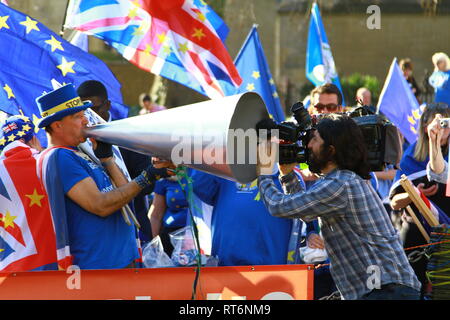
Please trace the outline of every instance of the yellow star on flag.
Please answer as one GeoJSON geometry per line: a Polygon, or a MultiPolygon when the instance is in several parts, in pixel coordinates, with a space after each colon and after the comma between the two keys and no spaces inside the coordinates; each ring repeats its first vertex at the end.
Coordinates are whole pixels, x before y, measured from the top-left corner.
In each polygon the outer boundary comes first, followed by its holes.
{"type": "Polygon", "coordinates": [[[413,125],[417,124],[416,123],[416,122],[413,118],[412,116],[408,116],[408,121],[413,125]]]}
{"type": "MultiPolygon", "coordinates": [[[[35,133],[39,133],[37,132],[41,129],[38,126],[38,124],[40,120],[40,118],[38,118],[34,113],[33,115],[33,121],[32,121],[35,127],[35,133]]],[[[23,128],[25,131],[25,126],[23,128]]]]}
{"type": "Polygon", "coordinates": [[[131,8],[128,14],[128,16],[131,20],[132,19],[138,15],[137,13],[138,9],[139,8],[135,6],[134,8],[133,6],[132,10],[131,8]]]}
{"type": "Polygon", "coordinates": [[[274,98],[278,98],[279,97],[277,92],[274,92],[273,95],[274,98]]]}
{"type": "Polygon", "coordinates": [[[14,216],[11,216],[10,212],[7,209],[6,214],[2,219],[3,223],[4,223],[4,227],[5,229],[11,226],[13,229],[14,227],[14,220],[18,217],[14,216]]]}
{"type": "Polygon", "coordinates": [[[144,53],[149,54],[150,54],[151,51],[153,51],[153,49],[151,45],[149,44],[147,44],[145,50],[144,48],[144,53]]]}
{"type": "Polygon", "coordinates": [[[2,252],[6,249],[0,249],[0,252],[2,252]]]}
{"type": "Polygon", "coordinates": [[[272,77],[269,81],[270,84],[273,85],[274,85],[274,81],[272,77]]]}
{"type": "Polygon", "coordinates": [[[27,124],[22,127],[23,131],[25,131],[25,132],[30,130],[32,128],[27,124]]]}
{"type": "Polygon", "coordinates": [[[166,39],[166,35],[164,32],[160,34],[157,34],[157,35],[158,41],[157,39],[158,44],[160,44],[165,43],[166,39]]]}
{"type": "Polygon", "coordinates": [[[8,99],[15,98],[14,92],[13,94],[11,87],[10,89],[9,85],[5,84],[5,86],[3,88],[6,92],[8,96],[8,99]]]}
{"type": "Polygon", "coordinates": [[[143,27],[142,25],[139,27],[135,27],[134,30],[133,34],[131,35],[136,36],[141,36],[145,34],[144,29],[143,31],[143,27]]]}
{"type": "Polygon", "coordinates": [[[26,135],[24,131],[19,131],[17,134],[18,137],[22,137],[22,136],[26,135]]]}
{"type": "Polygon", "coordinates": [[[200,40],[204,37],[207,36],[203,33],[203,29],[201,28],[194,28],[194,34],[193,32],[192,37],[198,38],[198,40],[200,40]]]}
{"type": "Polygon", "coordinates": [[[410,129],[414,134],[417,134],[417,132],[415,128],[411,126],[410,129]]]}
{"type": "Polygon", "coordinates": [[[75,61],[68,62],[65,58],[66,57],[62,57],[62,63],[56,67],[60,69],[64,77],[68,73],[75,73],[73,69],[73,65],[75,64],[75,61]]]}
{"type": "Polygon", "coordinates": [[[179,45],[179,51],[183,52],[181,53],[186,53],[188,50],[188,43],[186,42],[184,43],[179,45]]]}
{"type": "Polygon", "coordinates": [[[2,146],[6,143],[6,139],[3,137],[1,137],[0,140],[0,146],[2,146]]]}
{"type": "Polygon", "coordinates": [[[42,195],[38,194],[36,189],[34,189],[33,194],[29,195],[26,195],[31,201],[29,205],[29,207],[33,206],[35,204],[39,206],[40,207],[42,207],[41,203],[41,199],[44,198],[44,195],[42,195]]]}
{"type": "Polygon", "coordinates": [[[15,139],[16,138],[14,134],[11,134],[8,138],[8,142],[13,142],[15,139]]]}
{"type": "Polygon", "coordinates": [[[163,48],[164,53],[167,53],[165,54],[170,55],[172,52],[171,47],[168,45],[164,45],[163,48]]]}
{"type": "Polygon", "coordinates": [[[28,34],[33,30],[40,31],[40,30],[37,26],[38,21],[33,20],[29,17],[27,16],[25,21],[21,22],[20,23],[20,24],[25,26],[26,28],[26,33],[28,34]]]}
{"type": "Polygon", "coordinates": [[[295,250],[290,251],[288,252],[288,256],[287,260],[290,261],[294,262],[294,258],[293,255],[295,254],[295,250]]]}
{"type": "Polygon", "coordinates": [[[204,6],[208,5],[207,4],[204,0],[200,0],[200,3],[204,6]]]}
{"type": "Polygon", "coordinates": [[[57,49],[64,51],[63,46],[62,48],[61,42],[57,40],[52,36],[51,35],[51,39],[45,41],[45,43],[49,44],[51,47],[51,51],[53,52],[57,49]]]}
{"type": "Polygon", "coordinates": [[[260,72],[258,71],[253,71],[252,76],[253,78],[258,79],[260,76],[260,72]]]}
{"type": "Polygon", "coordinates": [[[413,109],[412,113],[415,119],[419,120],[420,118],[420,113],[418,109],[414,110],[413,109]]]}
{"type": "Polygon", "coordinates": [[[10,29],[7,23],[6,22],[9,17],[10,16],[1,16],[0,19],[0,29],[2,29],[4,27],[8,29],[10,29]]]}
{"type": "Polygon", "coordinates": [[[246,87],[246,88],[248,91],[252,91],[255,90],[255,87],[253,83],[249,83],[246,87]]]}
{"type": "Polygon", "coordinates": [[[204,22],[206,19],[205,15],[201,12],[197,12],[197,18],[202,22],[204,22]]]}

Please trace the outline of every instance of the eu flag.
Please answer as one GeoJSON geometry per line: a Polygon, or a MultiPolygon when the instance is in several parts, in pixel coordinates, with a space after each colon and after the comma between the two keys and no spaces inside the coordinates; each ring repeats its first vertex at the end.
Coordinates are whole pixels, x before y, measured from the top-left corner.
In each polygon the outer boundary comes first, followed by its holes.
{"type": "Polygon", "coordinates": [[[251,30],[239,53],[236,57],[235,62],[236,67],[242,77],[243,81],[237,91],[231,92],[227,92],[228,95],[252,91],[257,93],[263,98],[270,116],[274,118],[275,121],[280,122],[285,120],[285,116],[281,106],[279,97],[276,88],[275,83],[271,75],[264,52],[263,48],[260,41],[256,25],[254,25],[251,30]]]}
{"type": "Polygon", "coordinates": [[[423,110],[421,109],[398,64],[396,58],[394,58],[378,101],[377,112],[380,112],[386,116],[401,132],[410,144],[414,143],[417,138],[417,133],[420,117],[423,110]]]}
{"type": "MultiPolygon", "coordinates": [[[[306,57],[306,77],[316,86],[320,86],[327,83],[332,83],[336,85],[343,94],[342,90],[329,43],[326,35],[324,26],[322,22],[320,11],[318,5],[314,2],[312,6],[310,18],[306,57]]],[[[344,98],[342,104],[345,105],[344,98]]]]}
{"type": "MultiPolygon", "coordinates": [[[[98,80],[105,84],[112,104],[111,114],[113,119],[120,119],[126,117],[129,109],[123,104],[120,84],[113,74],[103,62],[94,56],[71,44],[34,19],[5,5],[0,4],[0,63],[0,110],[12,115],[22,113],[36,123],[40,117],[40,112],[34,100],[45,92],[52,91],[52,79],[62,83],[73,83],[76,87],[86,80],[98,80]]],[[[45,148],[47,142],[44,130],[40,130],[36,127],[39,139],[45,148]]]]}

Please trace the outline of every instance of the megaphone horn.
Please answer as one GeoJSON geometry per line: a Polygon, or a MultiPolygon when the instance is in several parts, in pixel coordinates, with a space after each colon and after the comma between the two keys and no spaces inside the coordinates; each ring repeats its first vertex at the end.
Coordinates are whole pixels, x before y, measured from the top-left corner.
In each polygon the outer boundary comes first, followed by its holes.
{"type": "Polygon", "coordinates": [[[207,172],[224,178],[242,183],[248,183],[256,179],[256,125],[260,120],[269,118],[263,99],[258,94],[251,92],[245,93],[183,106],[148,114],[132,117],[90,127],[86,131],[87,136],[134,151],[172,161],[176,164],[181,164],[191,168],[207,172]]]}

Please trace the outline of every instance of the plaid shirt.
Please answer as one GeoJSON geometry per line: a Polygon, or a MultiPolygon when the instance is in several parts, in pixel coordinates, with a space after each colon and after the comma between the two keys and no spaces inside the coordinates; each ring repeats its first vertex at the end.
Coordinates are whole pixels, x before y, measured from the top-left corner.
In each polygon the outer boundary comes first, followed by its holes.
{"type": "Polygon", "coordinates": [[[421,285],[413,271],[405,254],[398,233],[394,228],[377,194],[367,181],[363,180],[356,173],[346,170],[335,170],[318,181],[307,191],[302,190],[294,173],[289,174],[280,178],[285,194],[281,193],[268,176],[259,176],[258,183],[263,201],[271,214],[278,217],[293,218],[300,218],[307,222],[320,217],[321,229],[330,261],[330,270],[336,285],[344,299],[358,299],[370,292],[373,288],[375,274],[379,274],[379,281],[380,285],[391,283],[402,284],[420,291],[421,285]]]}

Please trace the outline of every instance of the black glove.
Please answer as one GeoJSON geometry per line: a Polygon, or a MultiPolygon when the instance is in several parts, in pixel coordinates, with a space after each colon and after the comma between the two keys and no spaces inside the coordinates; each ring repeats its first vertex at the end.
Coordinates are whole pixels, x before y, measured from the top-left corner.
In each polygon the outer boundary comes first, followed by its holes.
{"type": "Polygon", "coordinates": [[[103,158],[108,158],[113,156],[112,145],[108,143],[99,141],[95,141],[97,142],[97,146],[95,150],[94,151],[95,156],[100,159],[103,158]]]}
{"type": "Polygon", "coordinates": [[[168,173],[167,168],[156,169],[153,165],[149,165],[145,170],[143,170],[141,174],[134,179],[134,180],[141,188],[145,188],[153,184],[157,180],[161,178],[165,178],[170,176],[168,173]]]}

